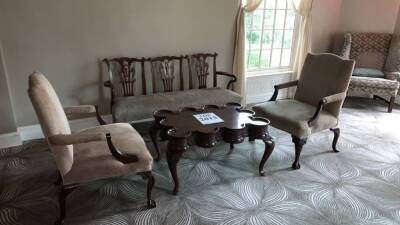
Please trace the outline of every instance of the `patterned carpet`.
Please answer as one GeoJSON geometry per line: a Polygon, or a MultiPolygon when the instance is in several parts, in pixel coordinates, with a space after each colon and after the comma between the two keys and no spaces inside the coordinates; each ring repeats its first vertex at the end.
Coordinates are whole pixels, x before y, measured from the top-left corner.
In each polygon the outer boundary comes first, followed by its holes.
{"type": "MultiPolygon", "coordinates": [[[[211,150],[197,148],[185,154],[178,167],[182,185],[179,196],[171,196],[172,183],[165,159],[154,165],[156,184],[153,195],[158,207],[151,210],[145,210],[145,182],[137,176],[131,176],[100,181],[77,189],[67,198],[67,215],[66,224],[111,224],[115,225],[138,224],[319,224],[400,224],[400,112],[397,108],[392,114],[384,113],[384,108],[378,103],[365,100],[357,100],[346,104],[341,119],[342,136],[339,141],[340,153],[333,153],[330,146],[333,135],[328,131],[312,136],[304,148],[300,162],[302,166],[300,170],[294,171],[290,169],[294,156],[294,148],[289,135],[272,128],[271,133],[276,142],[276,147],[266,165],[267,176],[258,177],[257,169],[263,150],[263,144],[259,141],[237,145],[231,154],[227,145],[220,145],[211,150]]],[[[25,224],[52,224],[58,215],[57,190],[52,184],[56,179],[55,165],[43,139],[29,142],[20,147],[4,149],[0,149],[0,225],[25,224]]]]}

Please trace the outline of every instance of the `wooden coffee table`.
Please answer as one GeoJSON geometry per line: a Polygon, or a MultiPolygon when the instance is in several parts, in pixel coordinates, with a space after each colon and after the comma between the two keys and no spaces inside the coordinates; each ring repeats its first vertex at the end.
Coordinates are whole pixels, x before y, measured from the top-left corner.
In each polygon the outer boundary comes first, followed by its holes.
{"type": "Polygon", "coordinates": [[[155,147],[157,154],[156,162],[159,160],[160,154],[157,142],[158,133],[161,131],[160,136],[163,141],[168,140],[167,149],[167,158],[168,166],[175,184],[173,194],[176,195],[179,189],[179,181],[177,173],[177,164],[183,152],[189,149],[189,142],[204,148],[214,147],[221,138],[225,142],[230,144],[231,150],[235,144],[243,142],[245,136],[249,136],[249,141],[253,141],[260,138],[265,144],[265,150],[259,166],[259,172],[262,177],[264,174],[264,165],[274,149],[274,143],[268,132],[269,120],[261,117],[254,117],[255,113],[250,110],[243,109],[240,104],[234,103],[229,103],[223,106],[207,105],[201,108],[183,108],[177,111],[159,110],[154,112],[155,121],[150,130],[150,135],[155,147]],[[208,125],[204,125],[196,119],[193,115],[212,112],[223,120],[223,122],[208,125]]]}

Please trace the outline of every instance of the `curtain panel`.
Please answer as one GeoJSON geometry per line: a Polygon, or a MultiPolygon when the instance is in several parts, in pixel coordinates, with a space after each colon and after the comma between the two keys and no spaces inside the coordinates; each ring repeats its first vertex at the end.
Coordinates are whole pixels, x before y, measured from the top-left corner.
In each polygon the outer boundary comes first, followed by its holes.
{"type": "Polygon", "coordinates": [[[246,64],[245,57],[246,59],[245,52],[245,12],[252,12],[257,9],[262,2],[262,0],[249,0],[245,1],[239,0],[239,7],[236,20],[236,35],[234,52],[233,67],[233,72],[237,77],[237,82],[233,89],[243,96],[242,104],[246,104],[246,64]]]}
{"type": "Polygon", "coordinates": [[[312,8],[313,0],[287,0],[288,4],[295,12],[301,18],[300,22],[298,32],[296,47],[293,66],[293,80],[297,79],[299,78],[304,61],[307,55],[311,49],[311,12],[312,8]]]}
{"type": "MultiPolygon", "coordinates": [[[[252,12],[257,9],[263,0],[239,0],[239,7],[236,20],[236,35],[234,51],[233,66],[233,71],[237,78],[238,79],[236,85],[234,86],[234,90],[243,96],[244,104],[246,100],[246,71],[245,36],[246,38],[245,29],[245,12],[252,12]]],[[[293,80],[297,79],[300,75],[301,69],[307,54],[311,48],[311,12],[313,0],[287,0],[288,4],[301,19],[298,32],[293,67],[293,80]]]]}

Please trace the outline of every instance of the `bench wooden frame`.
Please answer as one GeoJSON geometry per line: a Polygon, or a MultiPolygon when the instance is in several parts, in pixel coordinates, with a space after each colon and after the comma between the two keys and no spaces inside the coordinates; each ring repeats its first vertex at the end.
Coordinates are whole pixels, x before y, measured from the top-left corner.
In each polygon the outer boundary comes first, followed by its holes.
{"type": "Polygon", "coordinates": [[[143,95],[153,94],[163,92],[173,92],[174,88],[174,80],[178,78],[179,90],[185,91],[185,79],[188,78],[188,86],[186,90],[207,88],[208,77],[212,76],[212,87],[217,87],[217,76],[224,76],[229,79],[226,89],[233,89],[233,83],[237,80],[235,75],[225,72],[217,71],[216,66],[217,53],[200,53],[198,54],[175,56],[164,56],[148,58],[134,58],[122,57],[106,59],[101,60],[106,64],[108,72],[108,80],[104,82],[104,87],[110,88],[111,98],[111,109],[114,104],[116,96],[116,84],[112,82],[115,80],[114,76],[118,76],[119,84],[122,89],[121,96],[134,96],[138,91],[143,95]],[[137,76],[141,76],[141,81],[140,90],[136,91],[137,86],[136,81],[137,76]],[[117,64],[121,70],[119,73],[115,74],[113,66],[117,64]],[[185,77],[183,69],[185,63],[187,66],[188,76],[185,77]],[[151,94],[147,87],[149,77],[151,80],[151,94]],[[136,69],[139,65],[141,73],[140,75],[136,69]],[[178,77],[175,77],[175,70],[178,70],[178,77]],[[209,66],[211,60],[212,68],[211,73],[209,66]],[[158,83],[162,87],[161,90],[157,88],[158,83]],[[146,66],[150,66],[150,70],[146,70],[146,66]],[[195,79],[197,79],[197,86],[196,84],[195,79]],[[146,72],[152,74],[146,74],[146,72]]]}

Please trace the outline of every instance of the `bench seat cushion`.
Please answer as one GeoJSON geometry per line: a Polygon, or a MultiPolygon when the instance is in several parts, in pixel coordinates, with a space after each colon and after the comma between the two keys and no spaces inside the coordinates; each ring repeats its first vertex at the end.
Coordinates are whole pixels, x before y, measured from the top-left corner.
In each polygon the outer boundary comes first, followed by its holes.
{"type": "Polygon", "coordinates": [[[153,118],[153,111],[161,109],[176,110],[183,107],[200,107],[209,104],[222,105],[231,102],[241,103],[241,96],[235,92],[220,88],[208,88],[206,89],[196,89],[153,94],[151,95],[145,95],[116,98],[113,108],[113,115],[115,122],[129,122],[146,119],[153,118]]]}

